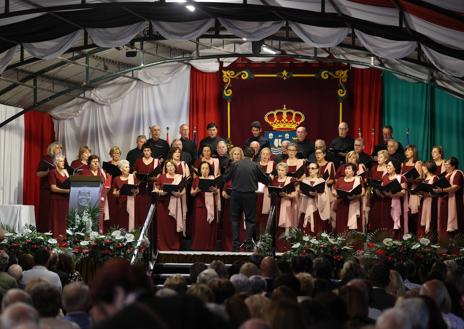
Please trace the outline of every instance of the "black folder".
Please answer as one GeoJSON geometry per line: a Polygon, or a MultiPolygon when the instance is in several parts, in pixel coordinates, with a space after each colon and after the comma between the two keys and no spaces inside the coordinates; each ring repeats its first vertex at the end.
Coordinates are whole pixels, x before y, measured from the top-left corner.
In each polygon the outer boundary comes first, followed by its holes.
{"type": "Polygon", "coordinates": [[[433,184],[428,184],[424,182],[423,182],[421,183],[420,183],[412,190],[411,191],[412,194],[420,194],[421,192],[426,193],[435,194],[435,192],[433,190],[437,187],[433,184]]]}
{"type": "Polygon", "coordinates": [[[305,195],[309,195],[309,192],[323,193],[325,189],[325,182],[322,182],[316,185],[310,185],[303,182],[300,182],[300,189],[305,195]]]}
{"type": "Polygon", "coordinates": [[[276,194],[285,193],[289,194],[295,191],[295,182],[290,182],[282,187],[269,185],[268,188],[269,194],[273,194],[274,193],[276,194]]]}
{"type": "Polygon", "coordinates": [[[304,164],[294,172],[292,173],[288,172],[287,175],[287,176],[292,177],[298,178],[302,177],[305,172],[305,166],[304,164]]]}
{"type": "Polygon", "coordinates": [[[350,196],[351,197],[359,195],[362,193],[362,187],[363,186],[359,185],[358,186],[350,191],[340,190],[342,189],[336,189],[338,198],[344,199],[348,200],[350,196]]]}
{"type": "Polygon", "coordinates": [[[118,167],[118,166],[112,164],[108,162],[103,162],[102,168],[103,168],[106,173],[110,174],[113,178],[121,175],[122,174],[118,167]]]}
{"type": "Polygon", "coordinates": [[[414,180],[418,178],[420,176],[418,170],[417,172],[416,168],[413,168],[402,175],[408,180],[414,180]]]}
{"type": "Polygon", "coordinates": [[[134,194],[133,190],[134,190],[138,189],[138,185],[134,184],[123,184],[121,188],[119,192],[120,192],[120,195],[133,196],[134,196],[134,194]]]}
{"type": "Polygon", "coordinates": [[[372,187],[375,188],[379,188],[381,186],[382,182],[383,181],[379,180],[368,178],[367,181],[367,185],[372,187]]]}
{"type": "Polygon", "coordinates": [[[161,164],[151,171],[152,172],[146,173],[141,173],[137,172],[136,175],[137,178],[142,181],[148,181],[150,178],[158,176],[162,171],[163,167],[161,164]]]}
{"type": "Polygon", "coordinates": [[[223,182],[222,176],[219,176],[214,179],[211,179],[199,178],[199,184],[198,186],[201,191],[209,192],[210,187],[216,187],[221,184],[222,180],[223,182]]]}
{"type": "Polygon", "coordinates": [[[71,182],[69,178],[68,177],[65,181],[61,182],[57,182],[57,187],[58,187],[62,189],[70,189],[71,187],[71,182]]]}
{"type": "Polygon", "coordinates": [[[389,183],[389,184],[382,186],[377,187],[378,190],[382,192],[390,192],[393,194],[400,192],[401,192],[402,188],[402,187],[398,180],[396,178],[389,183]]]}
{"type": "Polygon", "coordinates": [[[438,179],[438,180],[435,184],[437,187],[442,188],[446,188],[451,187],[451,185],[447,179],[443,176],[438,179]]]}
{"type": "Polygon", "coordinates": [[[163,184],[163,191],[166,192],[181,192],[185,187],[185,180],[184,178],[178,183],[180,184],[163,184]]]}

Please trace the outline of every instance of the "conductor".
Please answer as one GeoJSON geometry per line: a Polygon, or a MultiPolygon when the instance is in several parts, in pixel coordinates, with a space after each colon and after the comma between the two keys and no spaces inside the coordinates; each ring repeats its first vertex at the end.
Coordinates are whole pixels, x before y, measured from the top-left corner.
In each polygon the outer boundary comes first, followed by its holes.
{"type": "Polygon", "coordinates": [[[265,174],[257,163],[252,161],[254,151],[249,147],[244,147],[244,159],[232,164],[223,176],[226,181],[231,180],[232,182],[230,202],[232,229],[233,251],[239,251],[241,243],[239,235],[240,221],[243,212],[245,216],[246,230],[246,236],[244,244],[245,250],[250,251],[255,247],[252,238],[255,224],[256,198],[256,192],[258,188],[258,182],[268,185],[270,181],[269,177],[265,174]]]}

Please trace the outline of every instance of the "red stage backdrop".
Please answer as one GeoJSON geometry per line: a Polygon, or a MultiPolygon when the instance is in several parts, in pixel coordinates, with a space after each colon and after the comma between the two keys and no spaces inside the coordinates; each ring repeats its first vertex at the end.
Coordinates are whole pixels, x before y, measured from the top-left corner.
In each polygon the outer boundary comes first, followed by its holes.
{"type": "MultiPolygon", "coordinates": [[[[337,134],[337,128],[340,118],[340,104],[342,104],[343,120],[348,122],[352,127],[352,107],[349,95],[350,85],[350,72],[348,66],[337,64],[318,64],[300,63],[289,60],[271,63],[252,63],[242,60],[222,70],[224,87],[223,94],[223,135],[228,136],[228,106],[230,106],[230,137],[234,145],[242,146],[245,139],[250,136],[250,125],[252,121],[258,120],[262,123],[263,131],[275,131],[265,120],[266,113],[285,107],[303,114],[305,119],[299,124],[307,128],[311,141],[322,137],[328,144],[337,134]]],[[[351,130],[350,135],[354,136],[356,134],[351,130]]]]}

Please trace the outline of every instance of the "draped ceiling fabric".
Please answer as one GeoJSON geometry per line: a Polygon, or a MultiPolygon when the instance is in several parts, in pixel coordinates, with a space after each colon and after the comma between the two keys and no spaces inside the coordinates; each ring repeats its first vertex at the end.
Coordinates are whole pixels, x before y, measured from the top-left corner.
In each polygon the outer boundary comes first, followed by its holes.
{"type": "Polygon", "coordinates": [[[108,153],[111,147],[117,145],[123,150],[123,158],[129,150],[135,147],[136,137],[141,134],[149,135],[149,127],[154,124],[160,124],[162,138],[166,137],[167,130],[169,126],[171,136],[176,135],[180,124],[188,122],[189,108],[189,101],[190,67],[182,64],[165,65],[150,69],[146,69],[137,74],[135,80],[124,77],[114,80],[107,84],[92,91],[87,97],[91,98],[93,102],[76,99],[57,108],[50,112],[54,119],[55,132],[58,139],[64,146],[67,157],[70,161],[77,157],[79,146],[88,145],[94,154],[99,154],[105,162],[109,157],[108,153]]]}
{"type": "MultiPolygon", "coordinates": [[[[333,47],[330,53],[340,53],[340,44],[352,27],[356,37],[368,51],[365,55],[373,54],[384,60],[399,60],[420,49],[437,70],[457,78],[464,77],[464,24],[462,17],[464,6],[460,0],[445,1],[431,0],[420,3],[403,0],[333,0],[324,2],[324,13],[321,12],[321,0],[288,0],[248,1],[245,7],[242,1],[195,1],[195,5],[201,8],[193,13],[184,10],[179,3],[148,1],[113,1],[109,4],[102,0],[87,1],[82,5],[81,0],[33,0],[27,1],[9,0],[9,11],[13,16],[6,15],[0,18],[0,34],[4,38],[0,44],[0,72],[6,67],[12,58],[10,51],[21,44],[34,56],[41,58],[54,58],[74,45],[84,28],[96,44],[103,47],[115,47],[124,45],[136,35],[150,27],[165,38],[186,40],[197,38],[214,26],[214,18],[231,34],[249,40],[261,40],[276,33],[285,24],[306,43],[316,48],[333,47]],[[40,12],[41,8],[49,8],[54,13],[40,12]]],[[[462,93],[459,81],[445,82],[440,74],[432,72],[437,85],[449,87],[456,93],[462,93]]],[[[0,13],[5,11],[3,0],[0,4],[0,13]]]]}
{"type": "MultiPolygon", "coordinates": [[[[24,170],[23,166],[24,156],[24,121],[22,118],[9,123],[0,130],[0,163],[2,164],[0,167],[0,204],[22,204],[23,198],[23,176],[24,170]]],[[[20,108],[12,107],[0,104],[0,122],[23,110],[20,108]]]]}

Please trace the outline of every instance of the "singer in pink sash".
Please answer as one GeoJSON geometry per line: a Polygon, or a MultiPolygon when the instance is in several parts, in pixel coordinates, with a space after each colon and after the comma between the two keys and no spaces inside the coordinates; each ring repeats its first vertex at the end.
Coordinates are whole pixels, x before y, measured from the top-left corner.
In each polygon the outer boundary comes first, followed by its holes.
{"type": "Polygon", "coordinates": [[[438,176],[445,174],[446,170],[445,164],[444,153],[443,147],[439,145],[436,145],[432,147],[431,155],[432,159],[436,165],[436,169],[435,174],[438,176]]]}
{"type": "MultiPolygon", "coordinates": [[[[300,199],[299,206],[299,215],[300,217],[299,226],[306,234],[317,235],[323,232],[330,232],[332,229],[330,219],[330,201],[328,195],[329,191],[326,186],[322,193],[316,192],[311,192],[307,195],[300,191],[299,195],[300,199]]],[[[308,166],[308,170],[309,174],[305,175],[301,182],[308,185],[315,186],[321,184],[325,184],[325,180],[319,175],[319,167],[317,163],[310,163],[308,166]]]]}
{"type": "Polygon", "coordinates": [[[50,222],[51,226],[50,228],[55,237],[61,236],[66,237],[67,219],[69,200],[69,196],[70,188],[64,185],[65,181],[68,180],[69,176],[68,172],[65,168],[65,159],[64,155],[57,155],[54,161],[55,169],[50,170],[48,177],[48,181],[50,188],[50,222]]]}
{"type": "MultiPolygon", "coordinates": [[[[391,221],[385,222],[382,221],[384,218],[383,214],[390,211],[390,202],[383,194],[377,193],[373,183],[369,187],[368,193],[370,196],[369,200],[370,210],[368,220],[368,231],[371,232],[384,229],[391,228],[391,221]]],[[[372,182],[377,182],[381,185],[383,178],[387,173],[387,165],[389,158],[388,152],[385,150],[380,150],[377,154],[377,164],[374,164],[371,168],[369,177],[372,182]]]]}
{"type": "Polygon", "coordinates": [[[457,168],[459,168],[459,160],[455,157],[451,157],[445,161],[446,174],[445,177],[451,186],[444,188],[438,188],[434,190],[443,195],[439,199],[438,233],[440,237],[453,237],[455,233],[464,231],[464,218],[463,189],[463,172],[457,168]]]}
{"type": "Polygon", "coordinates": [[[338,234],[342,233],[348,230],[355,230],[362,231],[361,199],[365,192],[364,189],[361,177],[355,175],[356,170],[357,168],[355,164],[351,163],[347,163],[344,167],[345,169],[344,176],[337,179],[333,189],[333,194],[335,197],[339,197],[337,190],[341,190],[347,192],[351,192],[359,186],[361,186],[361,193],[347,197],[349,199],[342,198],[338,198],[334,205],[336,216],[334,232],[338,234]]]}
{"type": "Polygon", "coordinates": [[[142,177],[139,188],[139,192],[135,198],[135,227],[141,227],[143,226],[151,204],[151,192],[153,189],[153,184],[156,177],[148,176],[151,173],[160,165],[160,160],[152,157],[152,150],[149,144],[144,144],[142,147],[143,156],[141,158],[137,158],[132,169],[134,175],[139,174],[138,177],[142,177]],[[145,175],[147,176],[140,176],[145,175]]]}
{"type": "MultiPolygon", "coordinates": [[[[114,190],[113,185],[113,180],[117,177],[114,177],[109,174],[110,184],[111,182],[111,187],[107,195],[108,199],[109,211],[109,216],[110,220],[104,222],[104,231],[108,231],[111,226],[115,226],[117,222],[118,212],[118,208],[117,197],[113,193],[114,190]]],[[[106,163],[116,166],[118,166],[121,159],[121,154],[122,154],[121,150],[118,146],[114,146],[110,149],[109,154],[112,159],[106,163]]]]}
{"type": "Polygon", "coordinates": [[[415,194],[411,194],[409,191],[415,188],[422,178],[422,162],[418,160],[418,156],[417,147],[414,145],[407,145],[404,152],[406,159],[403,163],[401,173],[403,175],[414,169],[419,173],[419,177],[415,179],[409,178],[407,182],[408,187],[403,198],[402,206],[403,218],[403,230],[404,234],[409,233],[417,235],[418,223],[418,217],[420,201],[420,197],[415,194]]]}
{"type": "Polygon", "coordinates": [[[157,207],[157,246],[159,250],[166,251],[170,250],[174,251],[182,249],[181,248],[182,235],[185,235],[186,221],[186,216],[187,210],[185,205],[182,201],[182,199],[185,195],[185,188],[180,191],[172,192],[168,193],[163,191],[164,184],[172,184],[176,185],[180,184],[183,178],[182,175],[176,173],[176,167],[173,161],[167,160],[164,166],[165,173],[159,176],[156,182],[154,191],[157,195],[156,205],[157,207]]]}
{"type": "MultiPolygon", "coordinates": [[[[215,176],[210,169],[210,164],[204,160],[200,166],[200,176],[194,179],[191,190],[191,194],[194,198],[194,209],[192,231],[192,240],[191,249],[194,250],[211,251],[216,250],[217,235],[218,229],[218,213],[220,210],[220,198],[219,189],[211,186],[209,191],[201,191],[199,187],[200,178],[203,179],[213,180],[215,176]]],[[[208,147],[208,145],[204,145],[203,150],[208,147]]]]}
{"type": "MultiPolygon", "coordinates": [[[[437,233],[438,213],[438,194],[433,193],[421,192],[421,199],[419,211],[419,224],[417,236],[423,236],[429,234],[433,234],[437,233]]],[[[424,179],[422,183],[426,184],[433,185],[437,182],[438,178],[436,174],[437,167],[434,161],[430,160],[422,164],[422,171],[424,179]]]]}
{"type": "MultiPolygon", "coordinates": [[[[268,219],[270,207],[270,199],[267,186],[265,186],[262,192],[257,193],[256,210],[256,224],[255,229],[257,238],[258,236],[266,232],[265,231],[268,219]]],[[[270,148],[264,147],[260,152],[260,159],[259,164],[262,170],[267,174],[271,174],[275,168],[275,162],[271,160],[272,154],[270,148]]]]}
{"type": "Polygon", "coordinates": [[[120,160],[118,166],[119,170],[121,171],[121,175],[113,179],[112,183],[113,189],[113,194],[116,198],[117,214],[115,220],[111,219],[111,225],[128,230],[133,230],[135,227],[135,196],[138,192],[138,189],[134,189],[134,195],[128,196],[120,193],[121,188],[126,184],[132,184],[130,185],[138,184],[138,180],[134,175],[130,173],[130,163],[126,160],[120,160]]]}
{"type": "MultiPolygon", "coordinates": [[[[298,199],[298,193],[296,190],[290,193],[285,193],[281,192],[278,196],[276,202],[275,219],[277,223],[277,229],[275,234],[276,244],[276,250],[280,252],[287,251],[290,247],[286,239],[289,234],[289,229],[298,227],[298,207],[297,203],[298,199]]],[[[297,181],[294,178],[287,176],[288,165],[284,162],[280,162],[277,166],[277,176],[274,177],[271,182],[271,186],[283,187],[291,183],[293,184],[297,181]]]]}
{"type": "Polygon", "coordinates": [[[220,166],[219,159],[217,158],[213,158],[213,151],[212,147],[208,144],[205,144],[201,149],[200,155],[199,159],[195,161],[195,168],[199,168],[202,162],[207,162],[211,167],[211,174],[215,176],[219,176],[220,172],[220,166]]]}

